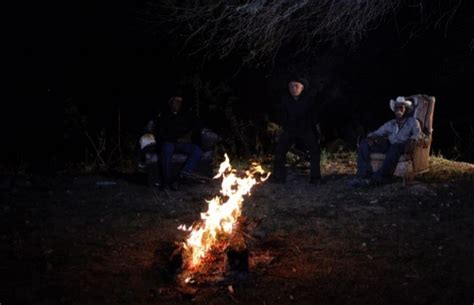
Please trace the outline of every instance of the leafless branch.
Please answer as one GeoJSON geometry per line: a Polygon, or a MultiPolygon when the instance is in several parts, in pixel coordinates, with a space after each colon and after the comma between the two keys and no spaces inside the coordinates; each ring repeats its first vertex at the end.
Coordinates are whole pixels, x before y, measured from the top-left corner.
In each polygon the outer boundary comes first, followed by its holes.
{"type": "Polygon", "coordinates": [[[184,42],[180,45],[192,54],[204,54],[221,58],[228,56],[233,52],[240,52],[243,62],[251,64],[265,63],[272,58],[281,46],[289,43],[295,45],[295,50],[310,49],[320,42],[332,40],[338,40],[350,43],[357,41],[370,28],[377,25],[387,13],[392,12],[398,5],[401,0],[356,0],[297,0],[293,1],[283,0],[268,1],[264,0],[239,1],[235,0],[223,1],[173,0],[156,0],[149,3],[147,12],[148,20],[152,23],[158,22],[162,28],[167,29],[169,33],[184,42]]]}
{"type": "Polygon", "coordinates": [[[199,54],[205,58],[223,58],[237,52],[244,64],[263,65],[273,60],[279,49],[285,45],[293,45],[295,51],[312,51],[324,42],[341,42],[348,45],[352,45],[359,41],[368,31],[380,25],[387,15],[394,14],[402,7],[415,8],[419,13],[419,17],[411,24],[406,25],[413,36],[425,27],[434,25],[439,26],[443,23],[447,27],[458,10],[462,0],[302,0],[220,0],[149,0],[144,19],[151,24],[167,31],[178,44],[181,49],[191,54],[199,54]]]}

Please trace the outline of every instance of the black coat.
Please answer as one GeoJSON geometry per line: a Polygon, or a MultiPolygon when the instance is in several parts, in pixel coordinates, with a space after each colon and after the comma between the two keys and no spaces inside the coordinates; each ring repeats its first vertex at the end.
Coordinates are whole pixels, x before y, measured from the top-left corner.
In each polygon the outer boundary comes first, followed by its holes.
{"type": "Polygon", "coordinates": [[[317,136],[316,126],[319,122],[318,114],[314,96],[307,94],[303,92],[297,100],[289,94],[282,97],[281,104],[281,124],[284,131],[293,135],[305,135],[310,133],[314,133],[317,136]]]}
{"type": "Polygon", "coordinates": [[[157,135],[160,142],[176,142],[183,137],[192,136],[191,140],[195,140],[196,133],[198,134],[201,127],[199,122],[195,116],[191,112],[183,110],[175,114],[169,111],[163,112],[158,120],[157,127],[157,135]]]}

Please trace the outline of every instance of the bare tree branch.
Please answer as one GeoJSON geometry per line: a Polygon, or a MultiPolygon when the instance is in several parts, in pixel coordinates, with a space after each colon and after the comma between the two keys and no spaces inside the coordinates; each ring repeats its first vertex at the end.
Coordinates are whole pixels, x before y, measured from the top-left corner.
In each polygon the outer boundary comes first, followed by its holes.
{"type": "Polygon", "coordinates": [[[436,1],[420,0],[275,0],[227,0],[223,1],[213,0],[149,0],[145,16],[145,20],[166,30],[180,45],[181,51],[185,50],[191,54],[200,54],[207,58],[224,58],[235,52],[241,56],[243,63],[259,66],[269,62],[283,45],[294,45],[294,50],[307,51],[316,48],[323,42],[339,42],[350,45],[357,43],[368,31],[379,26],[387,15],[396,13],[403,6],[414,7],[419,11],[420,17],[414,24],[422,24],[421,28],[408,26],[411,32],[410,36],[416,35],[424,26],[439,25],[445,21],[446,28],[454,16],[462,0],[440,0],[436,1]]]}

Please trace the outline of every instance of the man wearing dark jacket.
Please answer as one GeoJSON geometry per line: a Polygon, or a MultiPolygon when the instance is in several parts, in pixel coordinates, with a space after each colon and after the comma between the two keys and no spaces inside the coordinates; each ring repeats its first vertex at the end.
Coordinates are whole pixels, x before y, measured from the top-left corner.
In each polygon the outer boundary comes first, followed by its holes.
{"type": "Polygon", "coordinates": [[[286,179],[285,165],[286,159],[286,154],[292,145],[297,141],[303,142],[310,153],[310,184],[321,184],[320,161],[319,128],[316,107],[314,97],[309,94],[308,87],[308,81],[303,78],[295,78],[290,81],[288,85],[289,92],[282,97],[281,106],[281,123],[283,131],[279,138],[274,158],[274,165],[272,181],[278,183],[284,183],[286,179]]]}
{"type": "Polygon", "coordinates": [[[165,186],[169,186],[173,189],[177,188],[175,181],[172,181],[171,172],[171,164],[173,153],[176,152],[187,154],[187,160],[180,174],[181,178],[191,175],[201,159],[202,153],[201,149],[196,145],[192,143],[192,138],[193,134],[199,134],[199,125],[195,117],[189,112],[182,110],[182,105],[183,101],[182,97],[177,96],[171,98],[168,102],[169,109],[162,114],[159,119],[157,136],[161,144],[160,157],[161,155],[162,174],[165,186]]]}

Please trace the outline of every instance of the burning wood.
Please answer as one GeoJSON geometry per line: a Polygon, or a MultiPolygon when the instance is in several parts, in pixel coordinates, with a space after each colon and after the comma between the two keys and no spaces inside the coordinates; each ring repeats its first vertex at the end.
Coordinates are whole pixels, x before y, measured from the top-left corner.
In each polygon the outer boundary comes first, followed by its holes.
{"type": "Polygon", "coordinates": [[[185,284],[193,281],[193,275],[200,273],[205,273],[213,264],[219,255],[227,251],[227,263],[230,267],[240,269],[248,269],[248,255],[243,236],[236,235],[237,222],[242,212],[242,205],[245,195],[250,195],[252,187],[256,184],[263,182],[269,177],[270,173],[266,173],[258,163],[252,163],[250,169],[246,170],[244,175],[237,175],[236,169],[232,168],[228,156],[225,154],[225,159],[220,165],[219,172],[213,179],[222,178],[220,194],[210,200],[205,200],[208,204],[208,210],[201,214],[201,221],[189,227],[181,225],[177,228],[190,233],[182,244],[183,272],[180,277],[185,284]]]}

